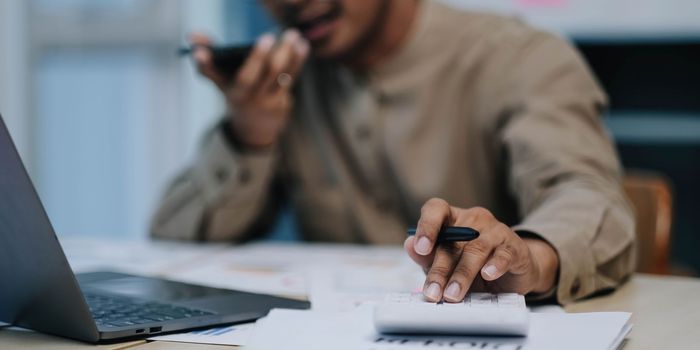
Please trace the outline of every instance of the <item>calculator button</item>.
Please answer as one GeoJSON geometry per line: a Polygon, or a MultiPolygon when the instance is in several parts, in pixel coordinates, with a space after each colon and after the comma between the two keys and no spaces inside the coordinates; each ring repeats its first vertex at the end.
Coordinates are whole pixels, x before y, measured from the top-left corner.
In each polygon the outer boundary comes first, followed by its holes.
{"type": "Polygon", "coordinates": [[[376,306],[374,320],[377,331],[391,333],[422,334],[461,334],[468,335],[472,334],[513,335],[526,335],[529,324],[529,312],[525,305],[524,296],[511,293],[498,294],[482,293],[468,293],[463,302],[457,303],[441,302],[437,303],[424,301],[422,293],[397,293],[387,296],[384,303],[380,303],[376,306]]]}
{"type": "Polygon", "coordinates": [[[494,303],[494,298],[493,294],[487,293],[472,293],[470,300],[470,305],[473,307],[489,307],[493,305],[494,303]]]}

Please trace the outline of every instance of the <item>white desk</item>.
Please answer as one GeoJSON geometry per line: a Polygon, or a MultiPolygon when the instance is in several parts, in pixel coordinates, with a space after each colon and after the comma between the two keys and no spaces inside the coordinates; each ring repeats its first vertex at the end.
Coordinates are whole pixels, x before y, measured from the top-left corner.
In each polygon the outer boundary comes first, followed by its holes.
{"type": "MultiPolygon", "coordinates": [[[[631,321],[635,324],[624,350],[669,349],[694,349],[700,344],[700,332],[696,331],[700,323],[700,279],[676,277],[662,277],[646,275],[635,275],[630,281],[612,294],[572,304],[565,308],[570,312],[615,311],[625,311],[634,313],[631,321]]],[[[178,343],[137,341],[117,344],[95,346],[29,331],[3,328],[0,332],[0,349],[78,349],[85,348],[155,350],[162,349],[183,349],[216,350],[234,347],[178,343]]],[[[192,247],[184,259],[222,254],[227,254],[232,249],[220,246],[192,247]]],[[[374,248],[380,250],[383,256],[391,255],[395,257],[401,254],[400,248],[374,248]]],[[[86,242],[63,242],[64,246],[68,245],[68,252],[79,246],[86,247],[86,242]]],[[[89,267],[92,263],[82,255],[81,262],[89,267]]],[[[168,246],[167,249],[184,249],[168,246]]],[[[161,270],[152,274],[164,274],[161,270]]],[[[357,254],[359,260],[366,258],[357,254]]],[[[117,265],[126,262],[117,260],[117,265]]],[[[300,248],[292,246],[291,251],[300,248]]],[[[158,262],[157,266],[162,267],[162,262],[158,262]]],[[[116,261],[118,257],[112,256],[116,261]]]]}
{"type": "Polygon", "coordinates": [[[629,341],[624,350],[647,350],[696,349],[700,347],[700,333],[698,329],[700,325],[700,279],[696,278],[652,276],[639,274],[617,291],[610,295],[568,305],[565,309],[570,312],[615,311],[625,311],[633,313],[632,322],[634,326],[629,336],[629,341]]]}

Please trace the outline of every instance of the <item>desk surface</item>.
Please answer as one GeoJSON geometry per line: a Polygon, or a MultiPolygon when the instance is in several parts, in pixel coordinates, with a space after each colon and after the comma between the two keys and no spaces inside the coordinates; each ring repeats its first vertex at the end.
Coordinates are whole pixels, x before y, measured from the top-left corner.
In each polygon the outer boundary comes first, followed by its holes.
{"type": "Polygon", "coordinates": [[[700,279],[680,277],[665,277],[646,275],[637,275],[618,290],[610,295],[576,303],[566,307],[567,312],[618,311],[625,311],[633,313],[631,321],[634,325],[629,336],[629,341],[623,350],[670,349],[688,349],[697,348],[700,343],[700,334],[697,329],[700,324],[700,279]]]}
{"type": "MultiPolygon", "coordinates": [[[[634,326],[629,336],[629,340],[624,349],[629,350],[664,349],[685,349],[696,348],[700,341],[700,333],[696,331],[700,321],[700,279],[680,277],[666,277],[638,274],[619,289],[611,294],[572,304],[565,308],[569,312],[624,311],[633,313],[632,320],[634,326]]],[[[230,349],[235,347],[179,343],[138,341],[116,344],[95,346],[25,330],[11,329],[0,329],[0,349],[74,349],[91,348],[119,350],[124,349],[149,350],[167,349],[184,350],[190,349],[209,350],[230,349]]]]}

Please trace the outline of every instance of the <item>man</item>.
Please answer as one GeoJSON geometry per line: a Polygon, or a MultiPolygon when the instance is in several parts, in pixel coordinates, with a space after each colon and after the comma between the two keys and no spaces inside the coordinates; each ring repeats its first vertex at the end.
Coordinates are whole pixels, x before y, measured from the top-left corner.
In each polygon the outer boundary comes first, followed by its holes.
{"type": "Polygon", "coordinates": [[[402,0],[270,0],[263,3],[283,24],[300,30],[287,30],[277,42],[270,34],[261,37],[241,70],[233,77],[222,76],[213,67],[206,37],[195,35],[191,41],[200,48],[194,53],[201,72],[219,86],[228,101],[228,115],[208,138],[198,159],[170,187],[151,227],[154,237],[242,242],[259,232],[283,192],[292,201],[305,239],[380,244],[403,242],[408,255],[426,270],[424,293],[428,300],[460,301],[468,291],[519,292],[531,298],[554,298],[562,304],[616,286],[634,269],[633,216],[619,188],[620,166],[599,117],[607,101],[578,54],[562,40],[510,19],[456,10],[434,1],[402,0]],[[472,242],[436,246],[436,236],[442,225],[467,226],[480,231],[481,236],[472,242]],[[417,222],[416,236],[405,239],[406,227],[417,222]]]}

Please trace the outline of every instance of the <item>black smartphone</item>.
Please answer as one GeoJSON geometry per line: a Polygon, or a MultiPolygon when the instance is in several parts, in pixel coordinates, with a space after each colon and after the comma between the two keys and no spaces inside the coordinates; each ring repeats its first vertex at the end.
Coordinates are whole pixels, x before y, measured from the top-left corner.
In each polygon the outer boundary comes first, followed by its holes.
{"type": "MultiPolygon", "coordinates": [[[[253,44],[246,44],[248,45],[228,46],[213,46],[209,47],[212,53],[212,58],[214,66],[221,74],[231,80],[244,63],[247,58],[250,54],[253,48],[253,44]]],[[[178,50],[178,54],[182,56],[188,55],[193,52],[194,47],[187,48],[182,48],[178,50]]]]}

